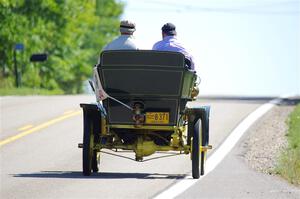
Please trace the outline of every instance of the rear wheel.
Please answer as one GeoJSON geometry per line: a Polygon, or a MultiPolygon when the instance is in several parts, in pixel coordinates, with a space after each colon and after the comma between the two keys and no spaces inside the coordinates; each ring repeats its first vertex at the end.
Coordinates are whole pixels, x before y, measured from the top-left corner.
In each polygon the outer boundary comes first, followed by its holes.
{"type": "Polygon", "coordinates": [[[94,133],[94,123],[90,115],[87,115],[87,113],[83,113],[85,114],[84,119],[84,127],[83,146],[83,175],[87,176],[91,175],[91,170],[93,170],[93,172],[97,172],[98,170],[97,152],[94,148],[95,141],[94,138],[95,137],[93,131],[94,133]]]}
{"type": "Polygon", "coordinates": [[[206,152],[201,152],[201,167],[200,165],[201,169],[201,175],[204,175],[205,171],[205,167],[206,157],[206,152]]]}
{"type": "Polygon", "coordinates": [[[202,129],[201,126],[201,121],[200,119],[195,123],[194,128],[194,130],[192,140],[192,175],[194,179],[198,179],[200,176],[200,171],[199,167],[200,163],[200,138],[202,129]]]}
{"type": "Polygon", "coordinates": [[[98,164],[100,157],[100,153],[95,150],[94,149],[92,160],[92,170],[95,174],[96,173],[99,171],[98,164]]]}
{"type": "MultiPolygon", "coordinates": [[[[201,117],[202,125],[202,130],[201,135],[202,141],[202,146],[208,146],[209,142],[209,116],[210,108],[208,107],[206,107],[203,112],[201,117]]],[[[204,175],[205,173],[205,165],[207,153],[206,149],[205,151],[201,151],[201,175],[204,175]]]]}

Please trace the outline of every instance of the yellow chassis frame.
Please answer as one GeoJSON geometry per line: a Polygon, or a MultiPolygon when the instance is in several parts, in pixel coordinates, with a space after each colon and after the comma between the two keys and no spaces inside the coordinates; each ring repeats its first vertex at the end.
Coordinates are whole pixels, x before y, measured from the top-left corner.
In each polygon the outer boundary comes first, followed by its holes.
{"type": "MultiPolygon", "coordinates": [[[[93,148],[99,151],[102,149],[112,149],[131,150],[136,153],[136,160],[141,161],[144,156],[148,156],[158,151],[178,151],[184,154],[188,154],[192,151],[191,145],[183,144],[183,137],[184,137],[183,133],[185,132],[186,128],[185,126],[160,126],[142,125],[138,126],[134,125],[107,125],[106,120],[102,117],[102,124],[101,136],[108,136],[113,134],[110,133],[111,129],[119,129],[152,130],[169,131],[173,131],[171,142],[169,146],[160,146],[156,145],[153,141],[143,140],[143,136],[139,136],[137,140],[134,144],[124,144],[116,142],[112,144],[106,144],[96,143],[93,148]]],[[[213,147],[209,146],[200,146],[200,152],[205,152],[213,147]]],[[[80,149],[83,146],[79,145],[80,149]]]]}

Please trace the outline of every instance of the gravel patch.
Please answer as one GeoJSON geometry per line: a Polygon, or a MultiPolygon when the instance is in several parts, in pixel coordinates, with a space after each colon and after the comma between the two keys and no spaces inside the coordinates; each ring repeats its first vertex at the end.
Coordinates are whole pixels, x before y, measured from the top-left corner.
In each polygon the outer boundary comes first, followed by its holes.
{"type": "Polygon", "coordinates": [[[278,161],[281,152],[287,145],[287,137],[286,139],[287,127],[286,121],[288,117],[295,107],[294,105],[281,104],[276,106],[267,113],[249,129],[249,134],[242,146],[246,149],[243,155],[246,161],[250,167],[258,171],[269,174],[275,174],[274,170],[278,161]]]}

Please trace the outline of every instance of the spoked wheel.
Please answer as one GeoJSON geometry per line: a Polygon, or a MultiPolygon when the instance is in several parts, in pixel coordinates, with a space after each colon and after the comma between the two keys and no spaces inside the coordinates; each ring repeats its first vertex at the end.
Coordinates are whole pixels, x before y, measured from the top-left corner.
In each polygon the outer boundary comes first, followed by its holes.
{"type": "Polygon", "coordinates": [[[199,167],[200,163],[200,137],[202,134],[201,121],[200,119],[195,123],[194,128],[194,130],[192,140],[192,175],[194,179],[198,179],[200,176],[200,171],[199,167]]]}
{"type": "Polygon", "coordinates": [[[95,142],[94,127],[95,129],[94,123],[92,118],[89,117],[91,116],[86,114],[88,113],[83,113],[85,114],[84,119],[84,127],[83,146],[83,175],[87,176],[91,175],[91,169],[93,172],[97,172],[98,170],[97,152],[98,151],[94,149],[95,142]]]}

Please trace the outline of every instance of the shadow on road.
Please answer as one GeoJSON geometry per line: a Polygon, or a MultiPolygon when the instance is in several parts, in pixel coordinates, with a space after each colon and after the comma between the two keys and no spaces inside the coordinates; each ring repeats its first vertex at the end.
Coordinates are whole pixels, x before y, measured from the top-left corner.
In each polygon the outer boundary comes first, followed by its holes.
{"type": "Polygon", "coordinates": [[[174,174],[169,174],[147,173],[120,173],[110,172],[92,173],[91,176],[84,176],[83,177],[82,172],[76,171],[42,171],[38,173],[19,174],[15,174],[11,175],[14,177],[29,178],[55,178],[76,179],[182,179],[186,177],[186,175],[174,174]]]}

